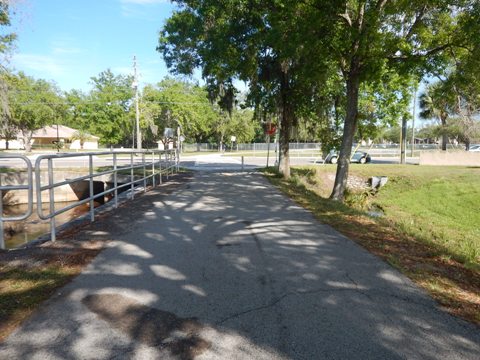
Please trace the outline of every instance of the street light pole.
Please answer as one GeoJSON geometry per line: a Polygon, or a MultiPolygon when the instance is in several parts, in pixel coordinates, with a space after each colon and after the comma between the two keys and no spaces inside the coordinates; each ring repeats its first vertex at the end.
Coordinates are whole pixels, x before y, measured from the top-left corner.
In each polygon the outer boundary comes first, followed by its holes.
{"type": "Polygon", "coordinates": [[[135,91],[135,110],[136,118],[135,124],[136,130],[137,150],[141,150],[142,148],[142,141],[140,131],[140,127],[139,120],[140,116],[139,109],[138,85],[138,78],[137,71],[136,56],[133,57],[134,74],[134,78],[132,86],[134,87],[135,91]]]}

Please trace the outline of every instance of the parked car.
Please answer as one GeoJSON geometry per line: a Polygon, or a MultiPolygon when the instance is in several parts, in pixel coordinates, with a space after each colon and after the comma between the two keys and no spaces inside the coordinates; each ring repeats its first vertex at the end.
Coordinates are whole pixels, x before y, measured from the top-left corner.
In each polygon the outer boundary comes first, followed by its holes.
{"type": "MultiPolygon", "coordinates": [[[[363,164],[371,162],[371,158],[369,154],[365,152],[361,151],[356,151],[351,158],[350,162],[353,163],[358,163],[363,164]]],[[[336,164],[338,160],[338,154],[335,150],[331,150],[329,154],[326,156],[325,161],[327,163],[336,164]]]]}
{"type": "Polygon", "coordinates": [[[472,145],[470,146],[468,151],[473,152],[480,152],[480,145],[472,145]]]}

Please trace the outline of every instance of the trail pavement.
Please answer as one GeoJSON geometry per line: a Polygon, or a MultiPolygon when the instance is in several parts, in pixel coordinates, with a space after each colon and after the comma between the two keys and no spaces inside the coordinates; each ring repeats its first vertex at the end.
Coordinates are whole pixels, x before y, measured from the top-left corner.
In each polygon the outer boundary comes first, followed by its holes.
{"type": "Polygon", "coordinates": [[[259,174],[244,172],[197,172],[192,180],[167,196],[151,191],[146,206],[134,208],[123,220],[123,230],[109,234],[114,240],[75,280],[60,290],[0,346],[0,359],[478,359],[480,355],[480,328],[455,318],[438,309],[436,303],[395,270],[328,226],[320,223],[309,213],[278,192],[259,174]]]}

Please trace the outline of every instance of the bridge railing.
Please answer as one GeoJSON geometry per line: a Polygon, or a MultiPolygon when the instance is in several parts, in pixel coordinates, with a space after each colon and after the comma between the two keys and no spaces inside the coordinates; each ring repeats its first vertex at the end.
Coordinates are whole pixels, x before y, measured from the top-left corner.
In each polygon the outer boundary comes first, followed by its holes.
{"type": "Polygon", "coordinates": [[[76,153],[64,153],[41,155],[36,158],[34,169],[29,158],[21,155],[0,155],[0,159],[5,158],[16,158],[21,159],[26,163],[27,185],[2,185],[0,178],[0,248],[5,249],[3,222],[8,221],[19,221],[24,220],[31,216],[34,202],[36,201],[37,214],[39,218],[50,222],[50,236],[52,241],[56,241],[56,217],[61,214],[83,204],[89,204],[90,221],[95,221],[95,200],[111,195],[116,209],[118,205],[118,196],[120,192],[128,191],[127,196],[133,199],[136,191],[147,191],[149,184],[153,187],[163,182],[163,177],[167,178],[179,169],[178,155],[176,150],[144,150],[142,151],[119,151],[76,153]],[[12,190],[28,190],[28,210],[20,216],[8,217],[3,215],[3,192],[12,190]],[[55,195],[55,190],[61,187],[80,183],[87,182],[89,187],[80,200],[70,202],[64,206],[59,206],[58,199],[55,195]],[[55,168],[61,169],[74,158],[88,159],[88,173],[59,180],[55,173],[55,168]],[[95,179],[110,176],[110,187],[101,191],[95,191],[94,185],[95,179]],[[94,166],[96,159],[102,159],[102,166],[94,166]],[[48,203],[48,209],[43,209],[41,205],[44,201],[48,203]],[[58,161],[64,161],[62,167],[58,166],[58,161]],[[33,190],[37,193],[34,199],[33,190]],[[48,197],[43,196],[47,193],[48,197]]]}

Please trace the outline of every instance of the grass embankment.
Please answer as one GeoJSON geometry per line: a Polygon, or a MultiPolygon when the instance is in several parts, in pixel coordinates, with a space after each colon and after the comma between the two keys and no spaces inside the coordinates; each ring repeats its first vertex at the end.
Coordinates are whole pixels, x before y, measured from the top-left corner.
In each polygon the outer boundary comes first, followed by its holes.
{"type": "Polygon", "coordinates": [[[291,180],[285,181],[271,170],[265,171],[268,178],[301,205],[312,211],[322,222],[327,223],[397,268],[426,290],[448,311],[480,325],[480,212],[478,206],[480,202],[480,168],[404,166],[392,165],[351,165],[351,177],[366,180],[372,176],[389,176],[388,184],[375,194],[367,190],[350,191],[346,198],[345,205],[328,199],[332,186],[335,173],[335,166],[293,168],[291,180]],[[366,212],[371,209],[380,210],[385,214],[379,218],[373,218],[366,212]]]}

